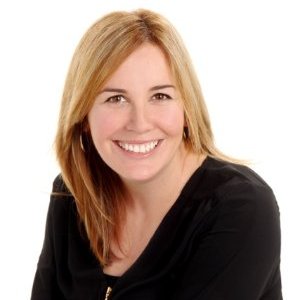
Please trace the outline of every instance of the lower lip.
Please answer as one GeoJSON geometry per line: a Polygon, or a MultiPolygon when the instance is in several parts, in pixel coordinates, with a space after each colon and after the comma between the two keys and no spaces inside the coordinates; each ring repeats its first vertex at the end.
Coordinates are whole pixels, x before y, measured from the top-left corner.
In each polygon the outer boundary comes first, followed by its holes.
{"type": "Polygon", "coordinates": [[[119,145],[116,141],[115,143],[119,150],[121,150],[123,154],[124,154],[129,157],[134,158],[146,158],[154,154],[160,146],[162,142],[162,140],[159,140],[157,146],[156,144],[155,148],[148,152],[144,153],[137,153],[132,151],[128,151],[119,146],[119,145]]]}

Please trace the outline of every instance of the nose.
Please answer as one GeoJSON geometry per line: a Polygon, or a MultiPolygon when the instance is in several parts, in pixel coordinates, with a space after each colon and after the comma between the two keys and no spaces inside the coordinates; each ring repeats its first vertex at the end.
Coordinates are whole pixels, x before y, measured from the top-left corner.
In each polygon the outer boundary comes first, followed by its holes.
{"type": "Polygon", "coordinates": [[[142,133],[151,130],[153,126],[151,121],[152,115],[151,117],[151,112],[148,107],[144,103],[140,104],[132,105],[131,109],[130,110],[129,116],[127,124],[127,130],[134,131],[138,133],[142,133]]]}

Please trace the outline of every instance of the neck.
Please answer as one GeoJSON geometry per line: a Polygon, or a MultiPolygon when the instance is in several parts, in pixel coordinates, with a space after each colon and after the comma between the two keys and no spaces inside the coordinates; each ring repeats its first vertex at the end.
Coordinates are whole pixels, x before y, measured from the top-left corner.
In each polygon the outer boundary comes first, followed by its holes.
{"type": "Polygon", "coordinates": [[[167,169],[154,179],[144,182],[126,182],[125,186],[129,194],[127,206],[128,210],[134,211],[149,217],[159,214],[162,215],[166,213],[178,198],[182,189],[192,174],[202,163],[205,158],[204,154],[200,156],[193,153],[187,152],[182,161],[178,164],[178,168],[169,173],[167,169]]]}

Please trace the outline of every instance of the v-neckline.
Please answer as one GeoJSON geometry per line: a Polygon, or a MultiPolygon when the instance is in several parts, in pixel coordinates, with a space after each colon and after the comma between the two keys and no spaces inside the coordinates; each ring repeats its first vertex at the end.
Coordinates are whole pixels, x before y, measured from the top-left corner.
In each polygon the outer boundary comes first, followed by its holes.
{"type": "Polygon", "coordinates": [[[115,284],[125,286],[129,283],[136,280],[149,272],[153,265],[152,263],[149,264],[153,259],[154,256],[157,251],[157,245],[164,245],[160,241],[164,239],[164,235],[168,234],[166,228],[171,227],[170,222],[174,220],[174,216],[180,212],[190,195],[199,183],[199,177],[201,177],[207,167],[207,165],[212,159],[211,157],[207,156],[203,161],[201,165],[194,171],[184,186],[176,201],[174,203],[163,218],[159,225],[152,236],[144,249],[141,253],[129,268],[120,276],[118,282],[115,284]]]}

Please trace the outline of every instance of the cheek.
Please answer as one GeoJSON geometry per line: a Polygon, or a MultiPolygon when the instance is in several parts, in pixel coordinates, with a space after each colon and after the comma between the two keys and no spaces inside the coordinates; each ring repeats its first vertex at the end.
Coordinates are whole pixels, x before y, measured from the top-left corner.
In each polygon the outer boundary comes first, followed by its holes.
{"type": "Polygon", "coordinates": [[[164,130],[168,132],[169,135],[182,135],[183,131],[184,123],[184,113],[182,108],[177,106],[173,106],[175,107],[170,107],[166,110],[159,113],[157,115],[160,121],[161,126],[164,130]]]}
{"type": "Polygon", "coordinates": [[[100,111],[93,111],[93,110],[89,113],[88,117],[89,125],[91,132],[92,137],[96,145],[98,141],[107,137],[114,133],[118,128],[120,125],[120,119],[118,119],[117,116],[112,115],[114,114],[109,114],[104,111],[98,110],[100,111]]]}

